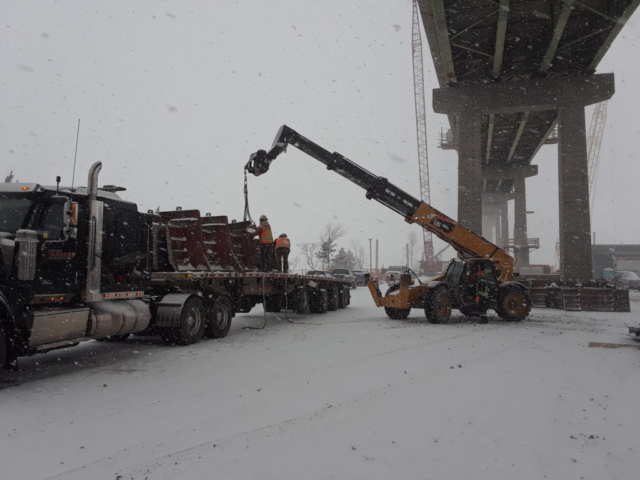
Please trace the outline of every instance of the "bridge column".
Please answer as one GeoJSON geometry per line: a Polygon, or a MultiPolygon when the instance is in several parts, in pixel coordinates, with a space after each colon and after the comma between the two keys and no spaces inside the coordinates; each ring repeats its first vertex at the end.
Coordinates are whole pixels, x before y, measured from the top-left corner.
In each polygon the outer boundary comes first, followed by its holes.
{"type": "Polygon", "coordinates": [[[482,114],[477,111],[462,111],[458,117],[458,156],[459,160],[458,169],[459,178],[458,183],[458,216],[457,221],[465,227],[479,234],[482,234],[482,194],[483,184],[480,177],[482,157],[482,149],[481,126],[482,114]]]}
{"type": "Polygon", "coordinates": [[[558,147],[559,159],[558,163],[559,173],[559,215],[560,237],[560,266],[564,279],[571,281],[586,281],[592,278],[591,234],[588,177],[588,164],[586,144],[586,132],[584,107],[580,105],[567,105],[559,108],[559,142],[558,147]]]}
{"type": "Polygon", "coordinates": [[[509,229],[508,206],[508,201],[504,201],[501,206],[501,209],[500,216],[501,214],[500,223],[501,230],[500,235],[500,242],[497,244],[505,249],[508,244],[509,240],[509,229]]]}
{"type": "Polygon", "coordinates": [[[526,202],[526,187],[524,175],[514,178],[514,255],[516,262],[516,269],[523,267],[528,267],[530,264],[530,254],[528,246],[526,202]]]}

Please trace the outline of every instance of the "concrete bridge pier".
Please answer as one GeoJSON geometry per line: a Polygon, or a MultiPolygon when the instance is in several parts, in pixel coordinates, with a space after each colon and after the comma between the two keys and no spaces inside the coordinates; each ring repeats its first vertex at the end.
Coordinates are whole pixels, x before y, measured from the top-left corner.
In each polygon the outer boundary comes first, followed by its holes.
{"type": "Polygon", "coordinates": [[[514,256],[517,268],[530,266],[530,252],[528,244],[527,223],[526,192],[526,188],[525,177],[522,175],[514,179],[514,256]]]}
{"type": "Polygon", "coordinates": [[[526,209],[525,169],[535,167],[530,165],[514,165],[507,161],[483,157],[482,120],[490,114],[507,114],[537,111],[556,111],[559,128],[559,182],[561,270],[564,279],[571,282],[583,282],[592,279],[590,223],[584,106],[611,99],[615,89],[613,73],[570,77],[539,78],[509,83],[497,83],[440,88],[433,91],[434,112],[454,116],[458,125],[457,140],[459,159],[459,184],[458,221],[475,232],[482,232],[482,202],[483,180],[491,174],[514,179],[515,209],[514,237],[516,242],[525,240],[524,248],[520,243],[516,256],[521,266],[528,264],[526,209]],[[508,177],[513,172],[516,176],[508,177]]]}

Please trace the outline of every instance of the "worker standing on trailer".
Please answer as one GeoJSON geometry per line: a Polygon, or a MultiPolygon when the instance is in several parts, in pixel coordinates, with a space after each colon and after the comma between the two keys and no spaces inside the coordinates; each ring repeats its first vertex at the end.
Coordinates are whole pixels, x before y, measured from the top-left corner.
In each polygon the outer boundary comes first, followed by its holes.
{"type": "Polygon", "coordinates": [[[273,255],[273,236],[271,227],[266,216],[261,214],[260,219],[260,224],[256,231],[256,234],[259,238],[261,261],[261,269],[266,272],[271,271],[271,259],[273,255]]]}
{"type": "Polygon", "coordinates": [[[288,258],[290,251],[290,240],[284,232],[276,239],[275,244],[276,262],[276,266],[278,270],[284,273],[288,273],[288,258]]]}

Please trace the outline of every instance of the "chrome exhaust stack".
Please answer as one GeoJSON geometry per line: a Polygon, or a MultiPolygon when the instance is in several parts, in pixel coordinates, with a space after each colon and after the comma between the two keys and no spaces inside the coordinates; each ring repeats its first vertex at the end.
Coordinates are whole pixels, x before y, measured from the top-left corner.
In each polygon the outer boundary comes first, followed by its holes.
{"type": "Polygon", "coordinates": [[[103,202],[97,200],[98,180],[98,176],[102,166],[102,162],[95,162],[90,168],[88,176],[89,214],[89,234],[88,257],[86,288],[86,303],[99,301],[103,298],[100,291],[102,247],[103,223],[103,202]]]}

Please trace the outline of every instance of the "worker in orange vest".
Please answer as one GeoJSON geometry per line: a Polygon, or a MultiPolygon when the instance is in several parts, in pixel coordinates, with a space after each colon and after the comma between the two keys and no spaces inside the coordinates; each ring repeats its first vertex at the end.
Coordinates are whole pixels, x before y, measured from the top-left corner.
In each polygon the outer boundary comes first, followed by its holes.
{"type": "Polygon", "coordinates": [[[284,273],[288,273],[288,258],[290,251],[290,240],[287,235],[283,233],[277,238],[275,242],[276,264],[278,270],[284,273]]]}
{"type": "Polygon", "coordinates": [[[271,271],[271,259],[273,255],[273,236],[271,228],[267,218],[265,215],[260,215],[260,224],[255,233],[259,238],[261,262],[261,270],[266,272],[271,271]]]}

